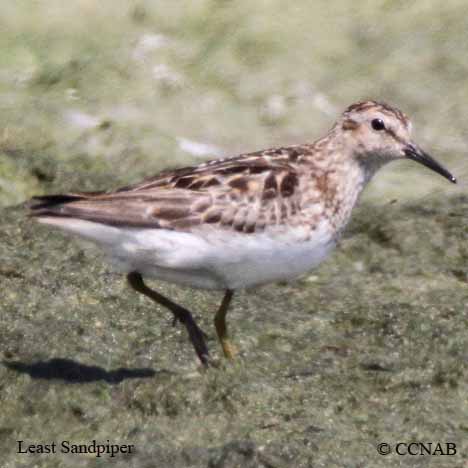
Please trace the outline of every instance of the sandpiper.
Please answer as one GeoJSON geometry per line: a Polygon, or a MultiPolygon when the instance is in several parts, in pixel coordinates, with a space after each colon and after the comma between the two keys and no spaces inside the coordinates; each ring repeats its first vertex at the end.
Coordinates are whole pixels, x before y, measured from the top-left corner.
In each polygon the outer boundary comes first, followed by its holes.
{"type": "Polygon", "coordinates": [[[196,166],[164,171],[139,183],[108,192],[74,193],[34,197],[31,206],[31,214],[42,223],[60,228],[96,243],[119,269],[126,274],[131,287],[170,310],[176,319],[184,324],[199,359],[204,365],[210,361],[203,333],[188,310],[148,287],[142,279],[147,277],[198,288],[224,290],[225,295],[213,321],[225,356],[232,359],[234,351],[227,334],[226,315],[234,291],[280,280],[288,280],[299,276],[318,266],[331,252],[348,221],[361,192],[376,171],[390,161],[406,158],[420,163],[455,183],[457,179],[411,140],[411,122],[401,111],[386,104],[374,101],[365,101],[349,106],[326,135],[313,143],[274,148],[211,161],[196,166]]]}

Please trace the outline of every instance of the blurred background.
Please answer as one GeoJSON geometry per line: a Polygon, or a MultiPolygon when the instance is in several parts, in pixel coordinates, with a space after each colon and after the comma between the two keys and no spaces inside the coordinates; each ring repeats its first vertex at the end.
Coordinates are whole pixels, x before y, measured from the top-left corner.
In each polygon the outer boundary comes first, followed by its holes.
{"type": "Polygon", "coordinates": [[[19,0],[2,4],[0,50],[0,206],[18,204],[33,195],[58,190],[86,190],[107,189],[151,175],[166,166],[194,164],[213,157],[226,156],[272,146],[313,141],[324,133],[347,104],[372,97],[400,107],[413,120],[416,141],[460,178],[457,188],[412,162],[395,163],[376,178],[365,197],[380,205],[394,199],[405,201],[450,191],[466,192],[468,123],[468,8],[465,0],[425,1],[372,0],[356,3],[339,0],[286,2],[278,0],[250,1],[246,0],[112,1],[77,0],[73,2],[19,0]]]}
{"type": "MultiPolygon", "coordinates": [[[[111,461],[116,468],[171,468],[308,467],[468,466],[468,370],[468,250],[466,241],[468,158],[468,5],[466,0],[281,1],[277,0],[73,0],[19,0],[1,2],[0,25],[0,467],[30,466],[28,456],[17,453],[17,438],[33,443],[53,441],[131,443],[137,448],[134,458],[119,456],[111,461]],[[276,284],[237,294],[229,313],[230,332],[241,353],[240,360],[201,373],[183,328],[173,326],[170,315],[127,288],[124,277],[112,273],[100,255],[57,231],[42,228],[25,217],[23,202],[34,194],[115,188],[170,167],[200,163],[207,159],[286,144],[310,142],[323,135],[347,105],[371,97],[400,107],[413,121],[416,141],[460,179],[457,186],[415,163],[403,161],[390,165],[375,177],[337,252],[316,271],[292,284],[276,284]],[[457,457],[446,458],[379,456],[376,444],[412,441],[457,442],[457,457]]],[[[219,306],[221,295],[156,283],[155,287],[178,303],[189,306],[208,338],[211,355],[220,359],[210,314],[219,306]]],[[[42,468],[107,466],[104,457],[34,457],[34,465],[42,468]]]]}

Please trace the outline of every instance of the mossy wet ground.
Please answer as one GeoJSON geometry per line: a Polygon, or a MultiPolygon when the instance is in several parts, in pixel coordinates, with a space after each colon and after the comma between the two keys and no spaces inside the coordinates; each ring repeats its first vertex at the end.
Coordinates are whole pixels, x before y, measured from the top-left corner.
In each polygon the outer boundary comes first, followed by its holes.
{"type": "MultiPolygon", "coordinates": [[[[190,305],[209,337],[209,347],[220,366],[202,371],[180,326],[173,327],[168,313],[130,291],[121,276],[110,273],[93,251],[25,219],[23,206],[4,208],[1,236],[1,341],[2,345],[1,388],[1,445],[8,466],[28,466],[27,456],[15,454],[15,440],[84,442],[95,439],[136,445],[136,454],[130,458],[118,457],[117,466],[322,466],[456,466],[466,459],[468,429],[466,360],[468,355],[467,314],[468,307],[466,227],[468,199],[462,196],[416,205],[376,208],[362,206],[338,252],[314,274],[293,284],[272,285],[236,296],[228,321],[241,356],[233,363],[222,361],[212,325],[212,312],[220,299],[219,294],[197,292],[164,285],[159,287],[179,302],[190,305]],[[445,458],[378,456],[376,444],[412,441],[456,442],[459,455],[445,458]]],[[[44,456],[33,460],[41,466],[102,466],[87,457],[44,456]]]]}
{"type": "Polygon", "coordinates": [[[191,1],[163,5],[150,2],[80,2],[71,5],[53,0],[46,6],[24,1],[4,5],[0,43],[2,128],[0,142],[0,466],[132,466],[136,467],[431,466],[466,466],[468,458],[467,217],[466,178],[467,64],[459,50],[468,43],[465,2],[453,0],[435,7],[429,2],[372,2],[359,7],[336,0],[325,5],[300,1],[285,12],[284,3],[191,1]],[[173,327],[170,314],[129,290],[123,277],[112,273],[94,249],[26,219],[24,201],[34,194],[108,188],[128,183],[170,165],[191,164],[215,155],[313,139],[329,127],[336,114],[350,102],[370,96],[400,105],[414,119],[420,144],[449,166],[462,182],[456,189],[422,168],[403,163],[384,170],[374,181],[336,253],[320,268],[295,283],[271,285],[236,295],[229,317],[230,331],[241,355],[233,364],[222,360],[211,320],[221,295],[151,283],[176,301],[191,307],[209,338],[208,345],[219,366],[201,371],[182,327],[173,327]],[[135,455],[110,459],[65,455],[28,456],[16,453],[16,440],[38,443],[66,440],[82,444],[94,440],[136,445],[135,455]],[[376,444],[415,441],[457,443],[457,456],[378,456],[376,444]]]}

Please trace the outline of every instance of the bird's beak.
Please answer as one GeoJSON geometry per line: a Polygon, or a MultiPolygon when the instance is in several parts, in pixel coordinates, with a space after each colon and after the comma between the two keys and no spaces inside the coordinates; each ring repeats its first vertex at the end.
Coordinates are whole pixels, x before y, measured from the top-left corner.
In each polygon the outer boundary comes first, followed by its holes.
{"type": "Polygon", "coordinates": [[[446,178],[452,183],[456,183],[456,178],[447,170],[429,155],[417,146],[412,144],[408,144],[403,150],[403,152],[407,158],[415,161],[425,166],[441,175],[446,178]]]}

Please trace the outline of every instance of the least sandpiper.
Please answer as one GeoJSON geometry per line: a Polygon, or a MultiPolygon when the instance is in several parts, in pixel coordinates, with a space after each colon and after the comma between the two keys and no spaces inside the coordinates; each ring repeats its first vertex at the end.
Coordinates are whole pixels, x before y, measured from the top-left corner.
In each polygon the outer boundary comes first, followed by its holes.
{"type": "Polygon", "coordinates": [[[196,166],[164,171],[139,183],[108,192],[74,193],[34,197],[30,213],[42,223],[60,228],[96,243],[119,269],[126,274],[131,287],[170,310],[175,318],[185,325],[192,344],[201,362],[207,365],[209,356],[203,333],[188,310],[148,287],[142,279],[147,277],[198,288],[224,290],[225,295],[213,321],[225,356],[232,357],[235,351],[227,336],[226,315],[234,291],[276,281],[295,278],[315,268],[330,254],[346,224],[362,190],[377,170],[390,161],[407,158],[420,163],[455,183],[453,176],[411,140],[411,122],[400,110],[383,103],[367,101],[351,105],[339,118],[327,135],[313,143],[274,148],[211,161],[196,166]]]}

